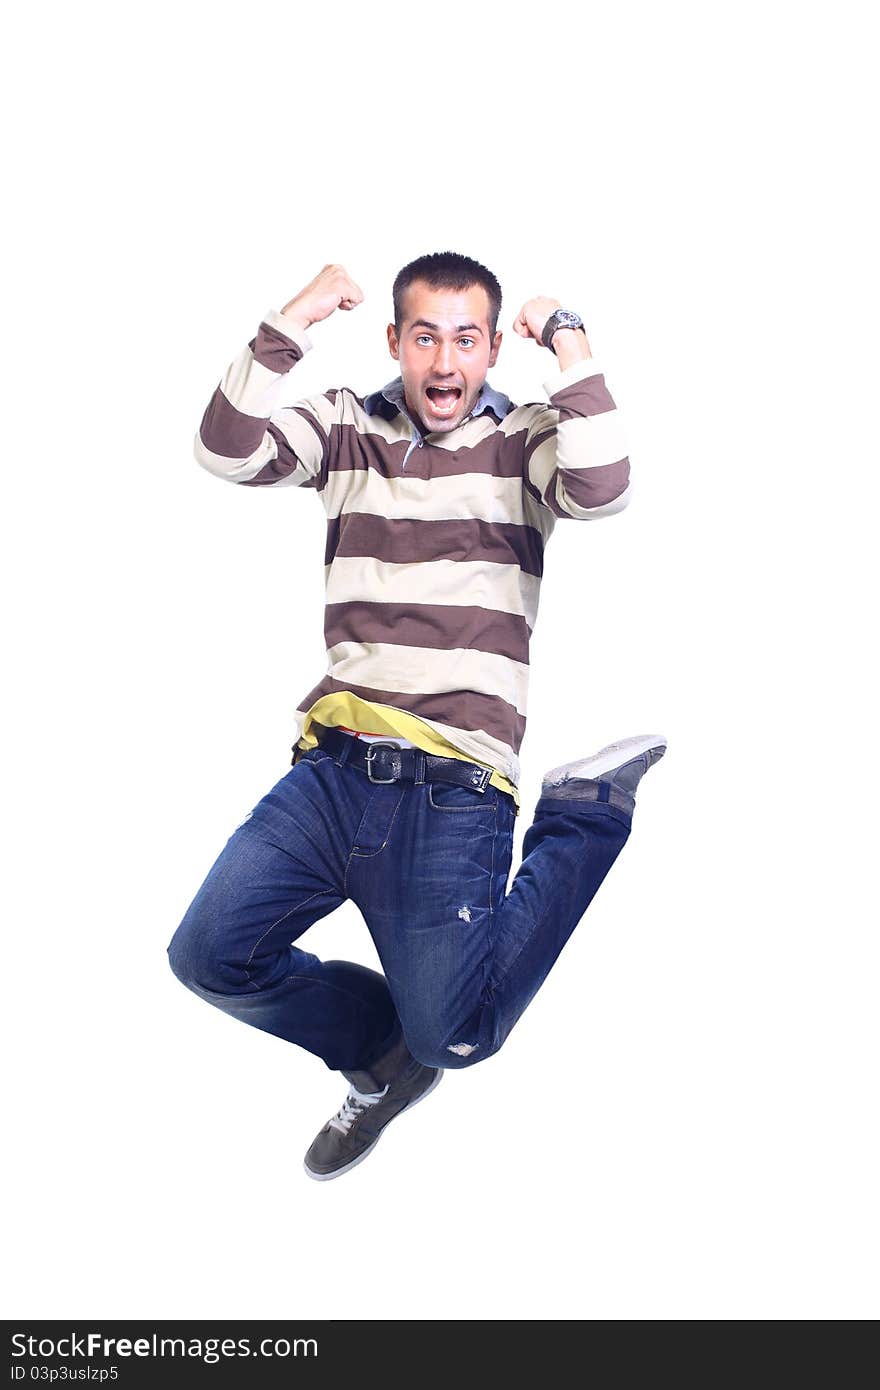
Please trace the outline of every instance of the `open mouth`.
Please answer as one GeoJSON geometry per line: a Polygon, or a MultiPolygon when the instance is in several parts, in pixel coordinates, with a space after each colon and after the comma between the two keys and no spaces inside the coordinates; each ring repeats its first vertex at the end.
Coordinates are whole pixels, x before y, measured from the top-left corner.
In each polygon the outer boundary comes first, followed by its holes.
{"type": "Polygon", "coordinates": [[[461,387],[428,386],[425,393],[430,403],[432,411],[436,416],[445,417],[451,416],[459,405],[462,395],[461,387]]]}

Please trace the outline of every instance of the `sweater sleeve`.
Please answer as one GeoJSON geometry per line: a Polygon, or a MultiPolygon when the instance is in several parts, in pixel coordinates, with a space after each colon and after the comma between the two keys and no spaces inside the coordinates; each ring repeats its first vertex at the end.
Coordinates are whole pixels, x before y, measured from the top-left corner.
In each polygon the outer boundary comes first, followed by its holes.
{"type": "Polygon", "coordinates": [[[626,441],[614,401],[607,389],[601,369],[593,358],[572,364],[544,386],[550,400],[549,406],[539,409],[528,430],[525,453],[525,486],[530,495],[557,517],[585,520],[597,519],[624,509],[630,498],[630,472],[626,441]]]}
{"type": "Polygon", "coordinates": [[[302,399],[294,405],[280,407],[276,404],[286,377],[313,344],[305,333],[298,332],[280,312],[271,308],[260,323],[256,336],[230,365],[209,402],[194,443],[196,461],[208,471],[226,480],[251,486],[288,485],[323,488],[327,475],[331,450],[331,431],[336,415],[336,391],[302,399]]]}

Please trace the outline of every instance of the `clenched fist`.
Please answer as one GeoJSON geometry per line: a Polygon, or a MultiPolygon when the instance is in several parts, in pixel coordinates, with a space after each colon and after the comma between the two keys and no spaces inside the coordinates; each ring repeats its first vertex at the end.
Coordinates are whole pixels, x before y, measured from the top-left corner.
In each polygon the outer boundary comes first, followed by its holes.
{"type": "Polygon", "coordinates": [[[291,321],[293,326],[305,331],[314,323],[326,318],[337,309],[350,310],[363,301],[363,293],[342,265],[330,264],[325,266],[311,282],[283,307],[282,313],[291,321]]]}
{"type": "MultiPolygon", "coordinates": [[[[527,339],[531,338],[542,345],[542,333],[551,314],[562,306],[558,300],[543,295],[526,301],[513,323],[514,332],[527,339]]],[[[584,329],[563,329],[554,333],[553,346],[559,366],[563,370],[576,362],[588,359],[593,355],[584,329]]]]}
{"type": "Polygon", "coordinates": [[[513,324],[514,331],[525,338],[533,338],[540,343],[543,329],[550,315],[557,309],[562,307],[560,301],[546,296],[531,298],[522,307],[513,324]]]}

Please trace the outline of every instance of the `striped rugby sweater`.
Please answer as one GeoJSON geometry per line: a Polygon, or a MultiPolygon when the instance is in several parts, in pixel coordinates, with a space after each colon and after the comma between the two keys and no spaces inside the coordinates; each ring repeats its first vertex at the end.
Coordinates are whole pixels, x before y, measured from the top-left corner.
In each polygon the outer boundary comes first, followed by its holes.
{"type": "Polygon", "coordinates": [[[620,511],[629,499],[629,464],[617,410],[595,359],[575,363],[544,384],[550,401],[517,406],[486,384],[472,413],[454,431],[423,435],[406,411],[400,379],[367,398],[341,387],[279,407],[284,380],[313,344],[274,308],[261,321],[257,335],[231,364],[208,404],[195,443],[196,461],[214,475],[247,486],[311,486],[321,497],[327,517],[324,629],[329,669],[296,709],[298,747],[316,746],[315,725],[335,725],[406,738],[426,751],[465,758],[493,769],[492,782],[518,799],[519,751],[526,725],[530,641],[538,610],[544,549],[558,519],[592,520],[620,511]]]}

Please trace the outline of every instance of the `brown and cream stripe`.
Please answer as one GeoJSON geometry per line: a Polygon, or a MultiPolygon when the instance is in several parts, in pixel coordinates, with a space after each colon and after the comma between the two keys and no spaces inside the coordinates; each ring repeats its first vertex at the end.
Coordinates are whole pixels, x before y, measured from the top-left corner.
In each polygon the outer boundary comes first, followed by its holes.
{"type": "Polygon", "coordinates": [[[529,640],[537,618],[544,549],[558,518],[593,520],[621,510],[629,500],[629,465],[617,410],[594,359],[577,363],[544,385],[551,401],[517,406],[487,388],[475,412],[453,432],[422,437],[408,415],[384,392],[363,399],[344,387],[280,406],[284,379],[312,344],[272,309],[252,341],[226,371],[205,412],[195,446],[197,461],[213,474],[247,486],[313,486],[321,497],[327,517],[325,563],[327,674],[302,700],[296,713],[300,746],[314,745],[316,724],[340,723],[378,733],[396,732],[420,746],[476,760],[495,769],[492,781],[514,793],[519,779],[518,755],[526,725],[529,640]]]}

